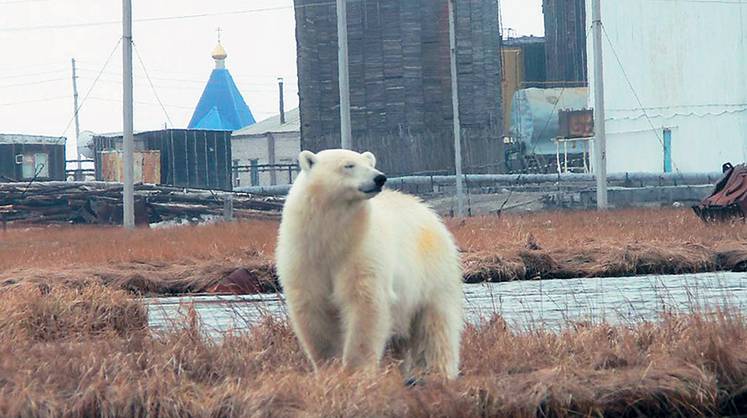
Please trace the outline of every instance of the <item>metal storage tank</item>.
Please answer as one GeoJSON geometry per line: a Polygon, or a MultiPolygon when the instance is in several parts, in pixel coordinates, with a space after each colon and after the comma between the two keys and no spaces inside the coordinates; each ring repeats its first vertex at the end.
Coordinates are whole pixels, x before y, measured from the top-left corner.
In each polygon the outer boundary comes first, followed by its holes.
{"type": "MultiPolygon", "coordinates": [[[[232,158],[231,153],[231,131],[175,129],[135,133],[135,151],[160,151],[160,184],[182,187],[223,190],[232,190],[231,173],[232,158]]],[[[100,135],[94,137],[96,176],[97,180],[103,180],[102,161],[102,152],[122,150],[122,134],[100,135]]]]}
{"type": "Polygon", "coordinates": [[[66,138],[34,135],[6,134],[0,134],[0,181],[42,181],[57,180],[62,181],[66,180],[65,171],[66,158],[65,153],[66,138]]]}
{"type": "Polygon", "coordinates": [[[533,88],[518,90],[514,95],[511,116],[511,136],[518,142],[523,143],[527,154],[550,155],[556,155],[556,144],[551,140],[558,136],[559,126],[558,111],[567,109],[576,110],[585,109],[587,102],[588,88],[580,87],[578,88],[557,88],[545,89],[533,88]]]}

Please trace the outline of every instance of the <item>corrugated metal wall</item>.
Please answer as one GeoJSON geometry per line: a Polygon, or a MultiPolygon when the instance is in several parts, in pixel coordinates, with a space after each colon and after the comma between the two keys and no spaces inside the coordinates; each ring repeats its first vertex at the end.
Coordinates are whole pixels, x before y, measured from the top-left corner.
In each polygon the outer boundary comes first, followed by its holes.
{"type": "MultiPolygon", "coordinates": [[[[348,3],[348,21],[353,147],[358,150],[371,150],[377,155],[381,168],[391,174],[453,169],[453,146],[447,1],[427,0],[363,0],[348,3]]],[[[497,0],[457,0],[457,18],[458,68],[460,88],[460,113],[463,131],[464,165],[471,172],[498,170],[497,162],[502,160],[502,143],[500,136],[502,125],[500,74],[500,43],[497,0]]],[[[314,151],[340,146],[336,19],[335,3],[320,5],[317,0],[295,0],[296,10],[302,148],[314,151]]]]}
{"type": "Polygon", "coordinates": [[[16,163],[16,155],[23,154],[43,153],[48,155],[47,161],[49,165],[48,170],[44,170],[50,175],[47,177],[39,176],[36,180],[57,180],[61,181],[65,180],[65,144],[56,145],[50,144],[30,144],[15,143],[11,144],[0,144],[0,182],[5,181],[19,181],[30,180],[23,177],[22,165],[16,163]]]}
{"type": "MultiPolygon", "coordinates": [[[[166,130],[139,133],[135,135],[135,148],[139,150],[159,150],[161,161],[161,184],[183,187],[228,190],[232,190],[231,173],[231,131],[226,131],[170,129],[166,130]]],[[[118,137],[93,137],[96,151],[96,178],[102,180],[100,151],[122,149],[122,136],[118,137]]]]}

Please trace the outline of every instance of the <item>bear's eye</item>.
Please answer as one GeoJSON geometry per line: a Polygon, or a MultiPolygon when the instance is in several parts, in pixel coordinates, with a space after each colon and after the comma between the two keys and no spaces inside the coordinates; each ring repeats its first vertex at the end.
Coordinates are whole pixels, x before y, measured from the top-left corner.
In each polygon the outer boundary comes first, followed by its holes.
{"type": "Polygon", "coordinates": [[[345,169],[353,169],[355,166],[355,164],[351,163],[349,163],[344,166],[345,169]]]}

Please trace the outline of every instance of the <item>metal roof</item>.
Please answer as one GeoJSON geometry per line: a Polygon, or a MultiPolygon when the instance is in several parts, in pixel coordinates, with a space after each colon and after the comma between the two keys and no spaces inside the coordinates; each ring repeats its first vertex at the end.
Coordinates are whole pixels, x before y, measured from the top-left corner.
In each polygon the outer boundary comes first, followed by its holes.
{"type": "Polygon", "coordinates": [[[234,132],[233,136],[261,135],[268,133],[277,133],[300,132],[300,115],[299,108],[295,108],[285,113],[286,123],[282,124],[280,122],[280,114],[276,115],[247,127],[234,132]]]}
{"type": "Polygon", "coordinates": [[[204,90],[189,124],[187,128],[194,129],[221,130],[237,130],[255,123],[253,115],[244,100],[228,70],[224,68],[215,68],[212,72],[209,80],[204,90]]]}
{"type": "Polygon", "coordinates": [[[4,134],[0,133],[0,144],[32,144],[55,145],[66,145],[66,137],[59,137],[35,135],[15,134],[4,134]]]}

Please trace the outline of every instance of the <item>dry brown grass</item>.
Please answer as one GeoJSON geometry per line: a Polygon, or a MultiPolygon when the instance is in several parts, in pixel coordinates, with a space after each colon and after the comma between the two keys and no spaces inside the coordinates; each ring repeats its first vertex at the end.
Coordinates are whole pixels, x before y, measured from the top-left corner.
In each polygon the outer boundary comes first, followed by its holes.
{"type": "Polygon", "coordinates": [[[246,333],[229,335],[221,343],[203,338],[198,330],[198,321],[189,310],[179,330],[155,335],[145,328],[144,307],[124,293],[93,285],[79,289],[23,285],[2,291],[0,303],[0,416],[49,417],[120,416],[124,417],[363,416],[453,417],[620,416],[712,416],[747,412],[747,350],[747,321],[741,316],[724,312],[681,316],[664,315],[661,322],[626,326],[570,324],[560,334],[537,329],[513,333],[498,316],[464,331],[462,377],[449,385],[427,380],[421,385],[407,389],[394,364],[387,361],[382,371],[374,375],[346,374],[333,366],[314,377],[285,320],[269,318],[246,333]]]}
{"type": "MultiPolygon", "coordinates": [[[[721,270],[747,270],[747,227],[744,223],[705,225],[688,210],[615,210],[607,213],[588,212],[545,213],[450,220],[449,225],[464,252],[465,278],[469,282],[598,276],[620,276],[646,274],[688,273],[721,270]]],[[[50,282],[92,280],[119,288],[146,294],[204,292],[238,267],[248,268],[262,282],[274,281],[273,255],[277,224],[271,221],[254,221],[242,223],[184,227],[160,230],[139,230],[130,232],[115,228],[93,228],[57,227],[26,229],[12,229],[0,234],[0,283],[7,285],[25,281],[50,282]]]]}

